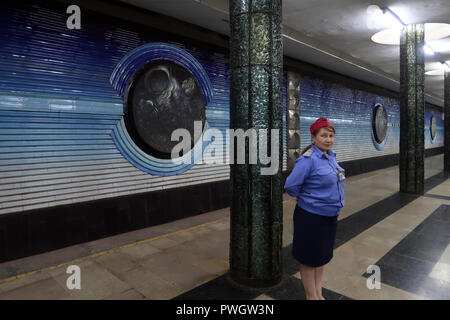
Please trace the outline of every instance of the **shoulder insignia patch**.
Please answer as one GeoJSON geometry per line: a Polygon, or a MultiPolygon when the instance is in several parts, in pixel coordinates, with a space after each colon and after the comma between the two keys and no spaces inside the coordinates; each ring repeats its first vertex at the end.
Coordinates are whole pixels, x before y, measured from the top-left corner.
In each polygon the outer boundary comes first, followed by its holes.
{"type": "Polygon", "coordinates": [[[310,157],[312,155],[313,151],[314,150],[310,149],[306,151],[303,155],[303,156],[310,157]]]}

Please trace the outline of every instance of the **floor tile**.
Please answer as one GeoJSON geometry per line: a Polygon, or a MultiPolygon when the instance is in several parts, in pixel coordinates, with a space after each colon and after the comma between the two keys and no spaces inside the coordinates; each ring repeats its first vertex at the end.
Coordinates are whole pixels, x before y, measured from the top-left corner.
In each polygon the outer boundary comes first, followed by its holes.
{"type": "Polygon", "coordinates": [[[56,280],[73,299],[89,299],[98,300],[103,299],[113,294],[123,292],[123,291],[131,288],[129,285],[98,264],[93,259],[76,264],[79,266],[81,275],[81,289],[75,289],[71,290],[67,288],[67,280],[71,275],[66,273],[67,268],[63,267],[50,272],[55,280],[56,280]]]}
{"type": "Polygon", "coordinates": [[[367,285],[367,279],[361,277],[360,281],[355,285],[346,288],[340,293],[346,296],[360,300],[421,300],[426,299],[425,297],[415,294],[409,292],[395,287],[390,286],[382,282],[380,289],[369,289],[367,285]]]}
{"type": "Polygon", "coordinates": [[[124,291],[123,292],[114,294],[109,296],[104,299],[106,300],[141,300],[145,299],[145,296],[139,292],[134,289],[128,289],[124,291]]]}
{"type": "Polygon", "coordinates": [[[396,252],[403,255],[407,255],[417,259],[433,262],[437,262],[447,246],[449,242],[437,239],[432,235],[421,234],[414,232],[410,232],[401,242],[396,245],[396,252]]]}
{"type": "Polygon", "coordinates": [[[179,244],[175,241],[166,237],[158,239],[157,239],[150,242],[149,243],[150,246],[159,249],[167,249],[178,245],[179,244]]]}
{"type": "MultiPolygon", "coordinates": [[[[270,297],[277,300],[306,300],[306,294],[301,280],[295,277],[290,277],[274,288],[266,293],[264,294],[270,297]]],[[[322,292],[323,297],[327,300],[340,300],[345,297],[341,295],[323,287],[322,292]]]]}
{"type": "Polygon", "coordinates": [[[0,283],[0,294],[11,290],[30,285],[36,282],[51,278],[51,275],[47,272],[37,272],[32,275],[6,282],[0,283]]]}
{"type": "Polygon", "coordinates": [[[185,292],[173,299],[178,300],[253,300],[268,290],[262,289],[257,289],[241,286],[229,280],[228,274],[216,278],[192,290],[185,292]]]}
{"type": "Polygon", "coordinates": [[[54,300],[58,299],[67,298],[70,296],[65,290],[55,279],[51,278],[41,280],[37,281],[0,294],[0,300],[54,300]]]}
{"type": "Polygon", "coordinates": [[[412,257],[399,254],[394,251],[386,255],[380,260],[374,263],[382,268],[387,267],[395,267],[402,270],[406,273],[411,274],[415,276],[419,275],[428,275],[432,271],[435,264],[431,262],[424,260],[417,259],[412,257]]]}
{"type": "Polygon", "coordinates": [[[165,300],[170,299],[181,294],[184,290],[176,285],[172,281],[167,281],[154,274],[149,268],[143,267],[138,267],[128,271],[120,275],[121,280],[128,284],[128,285],[141,294],[147,299],[156,300],[165,300]]]}
{"type": "Polygon", "coordinates": [[[429,277],[439,280],[445,281],[449,283],[450,285],[450,264],[447,263],[437,262],[434,266],[432,270],[429,275],[429,277]]]}
{"type": "Polygon", "coordinates": [[[161,252],[153,255],[151,257],[140,262],[141,265],[149,270],[158,277],[174,284],[181,289],[188,290],[214,278],[216,275],[204,271],[190,263],[189,260],[176,255],[165,252],[161,252]]]}
{"type": "Polygon", "coordinates": [[[162,249],[155,247],[152,242],[148,242],[146,243],[141,243],[137,245],[132,246],[123,248],[120,248],[118,251],[119,253],[130,258],[134,261],[138,261],[147,257],[151,255],[162,251],[162,249]]]}
{"type": "Polygon", "coordinates": [[[137,267],[136,263],[132,259],[130,256],[120,251],[118,251],[101,256],[94,259],[96,262],[113,273],[122,273],[133,268],[137,267]]]}

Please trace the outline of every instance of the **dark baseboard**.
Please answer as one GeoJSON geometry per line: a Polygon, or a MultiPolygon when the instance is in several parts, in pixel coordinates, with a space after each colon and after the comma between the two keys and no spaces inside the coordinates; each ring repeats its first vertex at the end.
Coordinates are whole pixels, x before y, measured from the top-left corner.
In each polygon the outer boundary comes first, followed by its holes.
{"type": "Polygon", "coordinates": [[[0,262],[7,261],[65,247],[143,228],[161,224],[199,214],[224,208],[229,206],[229,180],[212,183],[209,183],[174,189],[99,200],[72,205],[68,205],[0,215],[0,262]]]}
{"type": "MultiPolygon", "coordinates": [[[[394,155],[389,155],[349,161],[339,163],[341,167],[345,169],[347,177],[364,173],[385,168],[392,166],[395,166],[399,164],[399,154],[392,154],[394,155]]],[[[425,157],[433,156],[444,152],[444,147],[434,148],[425,150],[425,157]]]]}
{"type": "MultiPolygon", "coordinates": [[[[168,222],[228,207],[230,206],[229,180],[166,190],[93,201],[70,205],[0,215],[0,262],[8,261],[73,245],[168,222]]],[[[399,154],[345,162],[340,164],[346,171],[346,175],[349,176],[397,165],[399,154]]],[[[425,151],[427,156],[443,153],[443,148],[436,148],[425,151]]],[[[284,171],[281,176],[283,185],[290,172],[284,171]]]]}

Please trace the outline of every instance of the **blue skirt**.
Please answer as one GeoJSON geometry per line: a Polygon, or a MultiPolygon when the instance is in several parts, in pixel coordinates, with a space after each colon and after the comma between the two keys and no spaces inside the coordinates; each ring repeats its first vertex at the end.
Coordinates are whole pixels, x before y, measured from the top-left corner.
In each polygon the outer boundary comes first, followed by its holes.
{"type": "Polygon", "coordinates": [[[337,227],[337,216],[332,217],[324,216],[308,212],[298,206],[297,205],[294,214],[294,230],[292,252],[294,258],[302,264],[312,267],[319,267],[325,265],[332,259],[337,227]]]}

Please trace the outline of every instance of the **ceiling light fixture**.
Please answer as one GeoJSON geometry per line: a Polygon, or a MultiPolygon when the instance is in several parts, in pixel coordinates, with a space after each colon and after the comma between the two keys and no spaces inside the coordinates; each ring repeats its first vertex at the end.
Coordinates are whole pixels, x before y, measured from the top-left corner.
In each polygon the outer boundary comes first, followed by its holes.
{"type": "Polygon", "coordinates": [[[425,75],[430,76],[444,76],[444,70],[442,68],[438,68],[440,69],[432,70],[425,72],[425,75]]]}
{"type": "Polygon", "coordinates": [[[440,67],[436,66],[436,69],[428,71],[425,74],[429,76],[444,76],[446,72],[449,72],[450,74],[450,61],[442,61],[439,63],[440,67]]]}
{"type": "Polygon", "coordinates": [[[434,52],[439,53],[449,52],[450,50],[450,38],[446,39],[436,40],[429,41],[427,42],[432,48],[434,52]]]}
{"type": "Polygon", "coordinates": [[[450,72],[450,61],[442,61],[438,62],[435,62],[427,64],[428,67],[435,68],[431,70],[424,73],[428,76],[438,76],[442,77],[444,76],[446,72],[450,72]]]}
{"type": "Polygon", "coordinates": [[[386,21],[387,22],[394,27],[396,27],[400,29],[404,27],[406,25],[396,13],[389,8],[388,7],[384,7],[380,9],[383,13],[383,16],[386,21]]]}
{"type": "Polygon", "coordinates": [[[441,63],[443,67],[446,72],[450,72],[450,66],[448,62],[444,61],[441,62],[441,63]]]}
{"type": "MultiPolygon", "coordinates": [[[[387,7],[380,8],[376,5],[372,5],[367,8],[368,20],[372,21],[374,19],[382,22],[382,24],[390,28],[378,32],[371,37],[371,40],[379,44],[400,45],[400,39],[401,29],[406,26],[405,22],[391,9],[387,7]]],[[[440,39],[450,36],[450,24],[444,23],[424,23],[425,31],[425,45],[424,49],[426,54],[433,55],[437,52],[429,45],[429,41],[440,39]]]]}
{"type": "Polygon", "coordinates": [[[427,43],[425,41],[424,48],[424,53],[427,55],[434,55],[435,53],[435,52],[431,46],[427,43]]]}

